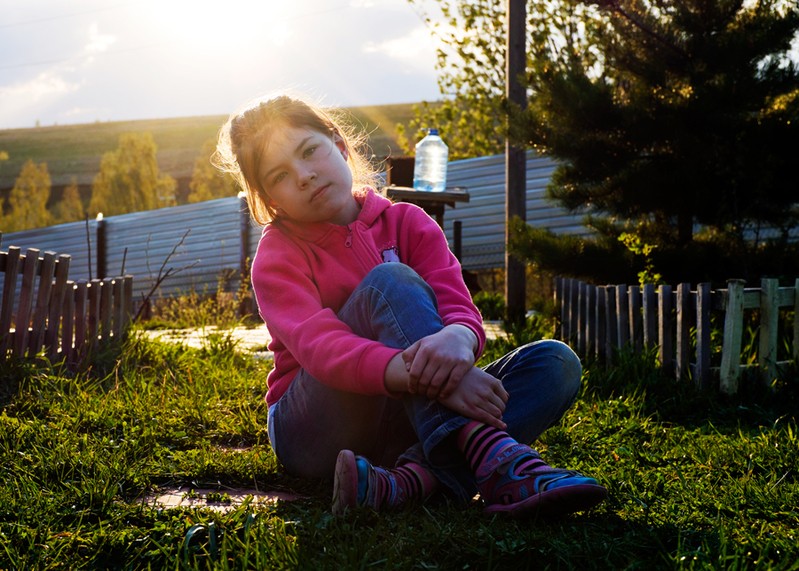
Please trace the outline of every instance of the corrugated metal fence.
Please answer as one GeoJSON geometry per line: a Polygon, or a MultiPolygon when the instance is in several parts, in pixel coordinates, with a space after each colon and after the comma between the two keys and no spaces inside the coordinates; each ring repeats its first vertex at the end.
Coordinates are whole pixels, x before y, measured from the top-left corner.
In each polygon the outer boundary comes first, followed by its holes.
{"type": "MultiPolygon", "coordinates": [[[[193,291],[216,291],[221,276],[234,276],[226,286],[229,291],[238,287],[238,275],[254,254],[261,229],[249,220],[243,200],[232,197],[200,203],[110,217],[100,221],[79,222],[7,234],[3,238],[3,244],[71,255],[72,259],[70,273],[74,280],[103,278],[109,275],[134,275],[134,299],[140,301],[149,292],[160,275],[169,270],[170,274],[158,289],[158,295],[166,296],[193,291]]],[[[454,242],[453,227],[455,221],[462,222],[462,263],[467,271],[504,267],[504,185],[504,155],[451,162],[448,171],[448,185],[466,187],[471,199],[447,211],[444,226],[450,245],[454,242]]],[[[535,226],[547,228],[560,233],[587,234],[580,214],[572,214],[545,199],[545,189],[555,165],[552,160],[529,153],[527,164],[527,222],[535,226]]]]}

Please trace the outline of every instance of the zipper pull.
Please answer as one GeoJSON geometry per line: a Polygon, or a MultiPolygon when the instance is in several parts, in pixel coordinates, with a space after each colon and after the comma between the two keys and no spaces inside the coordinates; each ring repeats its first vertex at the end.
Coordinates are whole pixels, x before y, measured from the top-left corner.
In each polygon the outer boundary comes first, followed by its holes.
{"type": "Polygon", "coordinates": [[[352,229],[350,225],[347,225],[348,234],[345,240],[345,247],[350,248],[351,248],[352,244],[353,236],[352,229]]]}

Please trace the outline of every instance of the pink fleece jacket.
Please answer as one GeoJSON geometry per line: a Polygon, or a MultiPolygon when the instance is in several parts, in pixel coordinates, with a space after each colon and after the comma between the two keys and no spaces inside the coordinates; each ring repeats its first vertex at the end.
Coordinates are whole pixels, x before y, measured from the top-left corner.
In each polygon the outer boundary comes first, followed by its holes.
{"type": "Polygon", "coordinates": [[[460,323],[474,331],[478,340],[478,356],[486,342],[481,317],[463,281],[460,264],[450,251],[442,230],[421,208],[407,203],[394,203],[370,189],[356,197],[362,207],[357,220],[346,226],[323,223],[300,224],[290,221],[275,221],[265,226],[252,266],[252,280],[260,315],[265,322],[272,338],[269,348],[274,354],[274,368],[268,376],[267,404],[273,404],[283,395],[301,367],[322,382],[345,391],[367,394],[387,394],[384,384],[385,370],[390,360],[401,351],[355,335],[336,315],[355,288],[372,268],[381,263],[400,262],[412,267],[434,290],[444,325],[460,323]]]}

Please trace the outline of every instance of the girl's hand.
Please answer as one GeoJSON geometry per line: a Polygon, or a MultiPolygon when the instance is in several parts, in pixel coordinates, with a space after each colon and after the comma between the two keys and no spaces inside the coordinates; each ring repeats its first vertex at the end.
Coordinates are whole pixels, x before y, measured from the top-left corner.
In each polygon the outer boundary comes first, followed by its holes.
{"type": "Polygon", "coordinates": [[[474,365],[477,340],[473,332],[463,325],[448,325],[438,332],[421,339],[402,352],[402,357],[409,375],[408,392],[425,396],[430,399],[447,398],[455,391],[463,378],[474,365]]]}
{"type": "Polygon", "coordinates": [[[446,397],[438,397],[438,402],[450,409],[466,417],[495,427],[501,430],[506,429],[506,425],[502,420],[502,415],[505,409],[508,398],[508,394],[499,380],[477,367],[472,367],[452,393],[446,397]]]}

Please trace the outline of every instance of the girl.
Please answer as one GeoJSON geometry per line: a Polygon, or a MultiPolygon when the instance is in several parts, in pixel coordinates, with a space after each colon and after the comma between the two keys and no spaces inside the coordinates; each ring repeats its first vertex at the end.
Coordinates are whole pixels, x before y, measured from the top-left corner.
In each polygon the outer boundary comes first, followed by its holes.
{"type": "Polygon", "coordinates": [[[315,105],[284,95],[262,101],[229,118],[219,134],[216,165],[235,176],[245,192],[253,218],[265,226],[252,266],[252,281],[260,314],[271,333],[275,365],[268,378],[268,432],[273,451],[289,474],[333,480],[333,511],[337,514],[361,505],[380,510],[426,499],[441,489],[466,502],[479,493],[486,512],[559,515],[592,507],[607,495],[595,479],[548,466],[528,444],[562,416],[578,393],[582,366],[574,353],[559,341],[542,341],[519,348],[483,370],[474,365],[486,343],[481,318],[463,282],[461,269],[437,224],[415,205],[391,202],[374,190],[374,173],[342,122],[315,105]]]}

